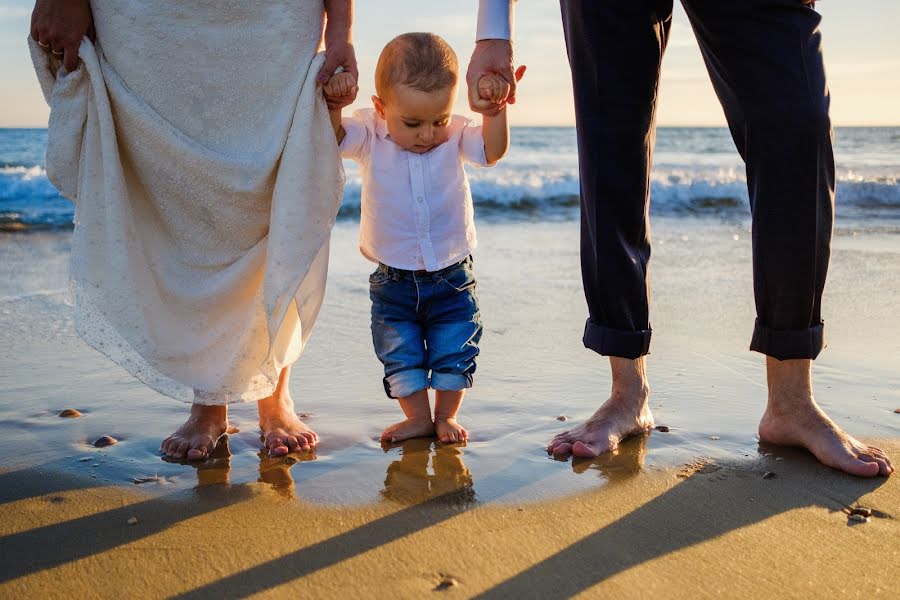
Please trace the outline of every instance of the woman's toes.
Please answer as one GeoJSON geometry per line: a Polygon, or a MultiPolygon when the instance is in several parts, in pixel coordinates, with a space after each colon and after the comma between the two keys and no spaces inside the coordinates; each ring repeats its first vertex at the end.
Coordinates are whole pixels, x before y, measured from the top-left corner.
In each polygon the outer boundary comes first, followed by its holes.
{"type": "Polygon", "coordinates": [[[594,447],[579,441],[570,447],[572,454],[579,457],[592,458],[598,456],[600,452],[594,447]]]}
{"type": "Polygon", "coordinates": [[[199,447],[188,449],[187,456],[187,460],[201,460],[207,458],[209,454],[209,450],[207,444],[201,444],[199,447]]]}
{"type": "Polygon", "coordinates": [[[564,456],[570,454],[572,450],[572,445],[566,442],[561,442],[553,446],[553,447],[550,451],[556,456],[564,456]]]}
{"type": "Polygon", "coordinates": [[[177,458],[183,458],[186,454],[190,447],[189,443],[186,441],[182,441],[177,447],[172,455],[177,458]]]}

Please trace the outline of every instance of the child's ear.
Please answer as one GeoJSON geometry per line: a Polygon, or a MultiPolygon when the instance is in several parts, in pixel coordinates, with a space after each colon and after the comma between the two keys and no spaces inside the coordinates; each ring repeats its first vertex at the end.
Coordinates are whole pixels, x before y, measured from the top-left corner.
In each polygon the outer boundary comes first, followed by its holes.
{"type": "Polygon", "coordinates": [[[371,98],[375,109],[377,113],[381,118],[385,119],[384,107],[384,103],[378,96],[374,95],[371,98]]]}

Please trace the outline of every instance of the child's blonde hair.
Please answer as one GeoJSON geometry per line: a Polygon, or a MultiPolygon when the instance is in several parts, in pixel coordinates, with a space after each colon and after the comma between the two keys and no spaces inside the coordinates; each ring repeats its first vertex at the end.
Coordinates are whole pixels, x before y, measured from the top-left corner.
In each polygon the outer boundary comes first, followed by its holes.
{"type": "Polygon", "coordinates": [[[458,61],[455,53],[446,41],[436,34],[415,32],[402,34],[391,40],[382,51],[377,64],[375,75],[376,92],[382,99],[391,90],[400,85],[405,85],[426,92],[430,92],[456,85],[458,78],[458,61]]]}

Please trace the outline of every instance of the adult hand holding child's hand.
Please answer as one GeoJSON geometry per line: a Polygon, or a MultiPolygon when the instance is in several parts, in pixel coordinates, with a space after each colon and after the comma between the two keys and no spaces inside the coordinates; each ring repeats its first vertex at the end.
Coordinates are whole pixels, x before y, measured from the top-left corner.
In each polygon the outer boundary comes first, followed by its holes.
{"type": "Polygon", "coordinates": [[[347,71],[344,71],[333,74],[323,86],[323,91],[330,107],[333,104],[344,106],[351,104],[355,99],[359,89],[356,79],[353,74],[347,71]]]}
{"type": "MultiPolygon", "coordinates": [[[[489,102],[494,105],[501,105],[501,108],[505,108],[505,104],[509,99],[511,93],[512,87],[502,75],[491,73],[482,76],[478,81],[477,87],[479,98],[483,101],[489,102]]],[[[514,76],[516,82],[521,80],[527,67],[523,65],[516,69],[514,76]]]]}

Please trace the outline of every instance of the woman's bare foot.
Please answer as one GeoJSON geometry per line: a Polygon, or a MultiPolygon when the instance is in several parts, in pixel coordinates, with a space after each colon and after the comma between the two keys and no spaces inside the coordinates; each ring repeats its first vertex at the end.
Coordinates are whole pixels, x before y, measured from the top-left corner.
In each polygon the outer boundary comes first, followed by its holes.
{"type": "Polygon", "coordinates": [[[613,377],[611,396],[585,423],[557,435],[547,446],[547,450],[557,456],[565,456],[571,454],[580,457],[592,458],[602,453],[614,451],[622,440],[635,435],[639,435],[650,431],[654,425],[653,417],[649,409],[649,387],[647,382],[644,357],[634,360],[610,356],[613,377]]]}
{"type": "Polygon", "coordinates": [[[434,424],[435,434],[439,440],[445,443],[452,443],[463,442],[467,440],[468,434],[465,428],[458,423],[455,418],[436,418],[434,424]]]}
{"type": "Polygon", "coordinates": [[[769,401],[759,426],[760,441],[774,444],[807,448],[822,464],[856,476],[869,477],[880,475],[889,476],[894,470],[890,460],[880,449],[863,444],[841,430],[821,409],[814,400],[812,389],[810,360],[779,360],[767,356],[767,370],[769,386],[769,401]]]}
{"type": "Polygon", "coordinates": [[[166,456],[177,459],[202,460],[208,457],[212,452],[216,445],[217,440],[228,431],[227,412],[227,407],[223,405],[217,406],[193,404],[191,408],[191,414],[187,421],[161,443],[160,449],[166,456]]]}
{"type": "Polygon", "coordinates": [[[318,445],[318,437],[316,433],[301,421],[295,413],[294,404],[288,389],[288,381],[291,367],[287,367],[282,370],[277,387],[272,396],[258,401],[259,423],[263,436],[264,445],[270,456],[283,456],[291,452],[305,451],[318,445]]]}
{"type": "Polygon", "coordinates": [[[430,414],[427,418],[408,418],[401,422],[393,424],[385,429],[381,435],[380,442],[393,443],[409,439],[421,437],[431,437],[435,435],[435,425],[431,420],[430,414]]]}

